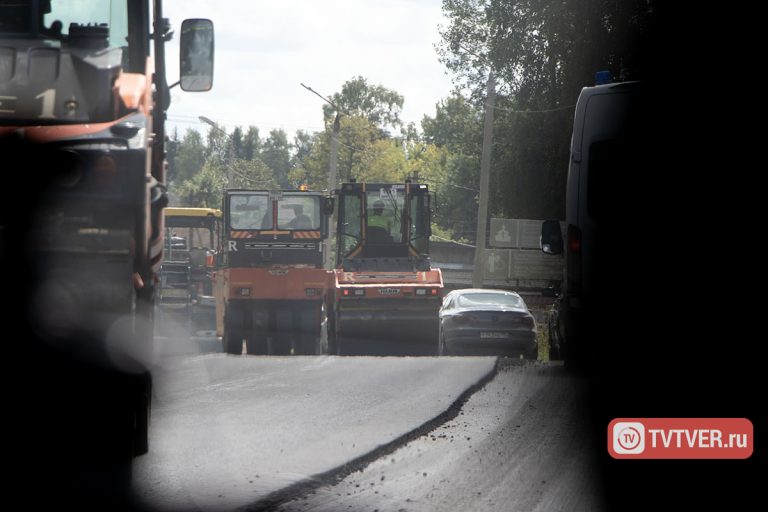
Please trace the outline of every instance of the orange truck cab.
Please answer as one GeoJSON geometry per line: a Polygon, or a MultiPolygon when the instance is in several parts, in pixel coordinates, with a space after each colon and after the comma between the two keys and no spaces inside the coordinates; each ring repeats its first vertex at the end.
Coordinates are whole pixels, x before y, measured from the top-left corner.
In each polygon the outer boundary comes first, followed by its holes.
{"type": "Polygon", "coordinates": [[[215,294],[217,306],[217,334],[222,337],[224,352],[241,355],[244,342],[248,354],[321,354],[321,327],[325,315],[329,273],[323,268],[324,256],[323,240],[328,237],[328,220],[333,212],[333,199],[320,192],[291,190],[279,191],[255,190],[226,190],[223,206],[223,227],[218,270],[215,277],[215,294]]]}

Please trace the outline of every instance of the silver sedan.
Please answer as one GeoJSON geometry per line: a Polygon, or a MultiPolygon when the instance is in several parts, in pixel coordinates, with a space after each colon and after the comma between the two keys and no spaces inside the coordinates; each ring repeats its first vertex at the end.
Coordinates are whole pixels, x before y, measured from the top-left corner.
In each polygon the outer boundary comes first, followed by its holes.
{"type": "Polygon", "coordinates": [[[452,291],[446,295],[439,313],[439,355],[489,355],[522,356],[528,359],[536,359],[538,354],[536,322],[520,295],[510,291],[486,289],[464,289],[452,291]]]}

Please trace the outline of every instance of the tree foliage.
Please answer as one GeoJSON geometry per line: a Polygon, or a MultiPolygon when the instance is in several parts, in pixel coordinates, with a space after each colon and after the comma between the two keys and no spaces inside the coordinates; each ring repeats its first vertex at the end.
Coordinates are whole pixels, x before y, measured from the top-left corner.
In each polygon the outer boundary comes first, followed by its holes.
{"type": "MultiPolygon", "coordinates": [[[[438,210],[436,232],[459,238],[473,238],[477,206],[477,185],[480,150],[481,110],[458,94],[439,103],[434,117],[424,116],[421,133],[413,123],[403,127],[398,117],[404,100],[397,92],[371,85],[361,76],[343,85],[333,98],[345,111],[339,118],[336,186],[352,179],[370,182],[402,182],[409,178],[428,183],[438,194],[438,210]],[[400,124],[400,136],[393,136],[384,128],[400,124]]],[[[233,178],[230,187],[257,189],[294,188],[304,184],[315,190],[328,190],[331,142],[333,138],[333,122],[328,122],[324,131],[316,133],[298,131],[290,142],[284,130],[271,130],[265,139],[259,138],[259,129],[251,125],[246,131],[239,127],[228,133],[221,128],[210,128],[204,139],[197,131],[190,131],[174,147],[173,197],[187,206],[219,206],[230,172],[233,178]]],[[[330,113],[324,108],[324,116],[330,113]]]]}
{"type": "Polygon", "coordinates": [[[495,213],[510,216],[535,218],[564,217],[564,190],[573,107],[581,87],[593,84],[594,72],[608,69],[616,79],[633,79],[641,77],[645,63],[643,53],[636,51],[653,24],[656,8],[654,0],[444,0],[443,9],[449,23],[441,31],[440,56],[459,84],[468,89],[472,100],[479,106],[483,105],[488,74],[492,70],[498,82],[497,110],[495,110],[492,208],[495,213]]]}
{"type": "MultiPolygon", "coordinates": [[[[361,117],[367,119],[372,125],[384,130],[389,127],[399,127],[403,125],[400,116],[405,99],[397,92],[379,85],[371,85],[361,75],[343,83],[341,91],[336,93],[331,97],[331,101],[338,107],[339,113],[354,117],[361,117]]],[[[323,110],[326,124],[331,124],[337,112],[332,105],[324,105],[323,110]]]]}
{"type": "Polygon", "coordinates": [[[175,148],[175,157],[169,163],[169,174],[168,178],[170,182],[179,183],[190,179],[200,171],[205,161],[206,148],[199,132],[190,129],[185,133],[184,138],[180,141],[176,140],[173,145],[175,148]]]}
{"type": "Polygon", "coordinates": [[[434,117],[425,116],[422,121],[423,136],[425,141],[442,150],[441,157],[442,172],[435,183],[437,192],[437,224],[445,230],[455,234],[457,238],[474,239],[477,220],[480,157],[482,149],[482,111],[459,94],[455,94],[438,103],[434,117]]]}
{"type": "Polygon", "coordinates": [[[281,129],[274,129],[269,132],[269,137],[264,141],[260,155],[261,160],[273,171],[275,180],[280,188],[288,188],[289,182],[288,178],[291,166],[291,145],[289,144],[286,132],[281,129]]]}
{"type": "Polygon", "coordinates": [[[218,208],[221,206],[222,199],[225,186],[226,176],[221,169],[211,162],[206,162],[202,167],[200,171],[190,179],[180,184],[175,191],[177,196],[180,198],[182,205],[188,206],[218,208]]]}

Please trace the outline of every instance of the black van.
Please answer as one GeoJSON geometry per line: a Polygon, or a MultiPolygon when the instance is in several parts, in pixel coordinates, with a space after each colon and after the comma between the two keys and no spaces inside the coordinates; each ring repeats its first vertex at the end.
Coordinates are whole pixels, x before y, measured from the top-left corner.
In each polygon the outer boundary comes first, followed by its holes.
{"type": "MultiPolygon", "coordinates": [[[[544,253],[556,255],[565,253],[565,266],[561,293],[550,326],[550,358],[570,360],[583,356],[585,350],[591,350],[581,341],[587,321],[596,319],[599,314],[597,301],[609,296],[610,292],[601,280],[608,274],[607,267],[615,268],[621,251],[617,244],[621,237],[621,219],[626,219],[625,192],[632,193],[626,187],[642,170],[637,168],[640,160],[638,152],[642,150],[636,127],[642,126],[641,95],[643,87],[640,82],[623,82],[583,88],[578,99],[575,112],[566,193],[566,232],[564,237],[559,222],[555,220],[545,221],[542,226],[541,247],[544,253]]],[[[616,276],[617,280],[627,276],[616,276]]]]}

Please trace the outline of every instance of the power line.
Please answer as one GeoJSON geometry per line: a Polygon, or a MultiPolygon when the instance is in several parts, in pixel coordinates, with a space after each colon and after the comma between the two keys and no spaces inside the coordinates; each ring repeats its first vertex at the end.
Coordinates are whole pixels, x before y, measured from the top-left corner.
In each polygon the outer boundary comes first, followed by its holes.
{"type": "Polygon", "coordinates": [[[424,181],[430,182],[435,184],[448,186],[466,190],[475,192],[479,192],[479,190],[463,186],[434,180],[427,177],[428,178],[424,178],[424,181]]]}
{"type": "Polygon", "coordinates": [[[558,111],[563,110],[575,108],[575,104],[566,106],[553,108],[549,109],[537,110],[519,110],[509,109],[497,106],[493,106],[494,109],[512,113],[546,113],[558,111]]]}
{"type": "MultiPolygon", "coordinates": [[[[245,122],[228,119],[219,119],[218,122],[223,125],[232,125],[241,127],[244,126],[252,126],[266,128],[287,128],[295,130],[300,129],[310,131],[321,132],[326,128],[319,126],[297,125],[293,125],[281,123],[273,123],[253,121],[245,122]]],[[[177,115],[169,115],[167,119],[173,123],[191,125],[200,125],[200,123],[195,116],[177,115]]]]}
{"type": "Polygon", "coordinates": [[[463,246],[472,248],[476,248],[476,246],[474,245],[464,243],[449,239],[444,238],[434,234],[430,236],[433,237],[443,241],[451,242],[455,244],[463,246]]]}

